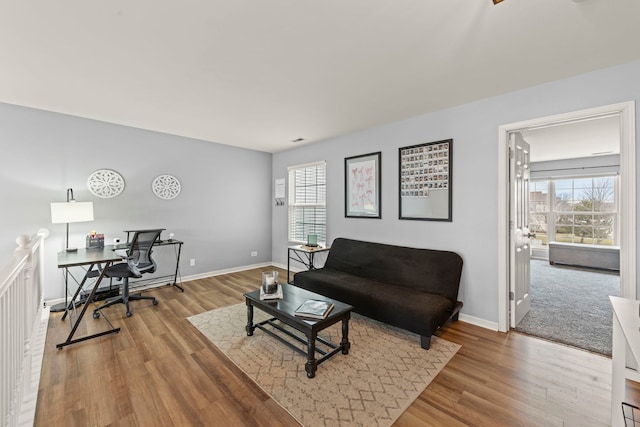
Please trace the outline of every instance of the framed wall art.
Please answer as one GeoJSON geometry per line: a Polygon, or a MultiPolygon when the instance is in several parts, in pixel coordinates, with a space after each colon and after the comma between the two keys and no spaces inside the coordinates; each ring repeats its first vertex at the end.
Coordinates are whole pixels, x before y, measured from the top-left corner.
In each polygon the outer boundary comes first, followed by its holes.
{"type": "Polygon", "coordinates": [[[380,207],[381,195],[381,152],[367,154],[345,158],[345,217],[354,218],[381,218],[381,211],[380,207]]]}
{"type": "Polygon", "coordinates": [[[439,221],[452,222],[452,151],[453,139],[438,141],[399,148],[399,219],[439,221]]]}

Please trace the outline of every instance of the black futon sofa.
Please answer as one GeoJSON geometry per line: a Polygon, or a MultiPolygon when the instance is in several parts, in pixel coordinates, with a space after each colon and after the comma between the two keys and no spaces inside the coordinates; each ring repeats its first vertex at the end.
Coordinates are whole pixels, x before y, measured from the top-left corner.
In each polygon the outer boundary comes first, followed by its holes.
{"type": "Polygon", "coordinates": [[[450,319],[457,320],[462,303],[457,300],[463,262],[461,257],[454,252],[404,247],[340,238],[333,240],[324,268],[300,272],[294,274],[294,285],[352,305],[357,313],[420,335],[422,348],[429,349],[432,334],[450,319]]]}

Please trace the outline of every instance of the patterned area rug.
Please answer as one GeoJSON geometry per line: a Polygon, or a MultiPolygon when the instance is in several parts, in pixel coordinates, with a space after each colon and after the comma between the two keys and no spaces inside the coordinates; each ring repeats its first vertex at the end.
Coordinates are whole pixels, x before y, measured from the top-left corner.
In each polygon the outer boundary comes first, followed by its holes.
{"type": "MultiPolygon", "coordinates": [[[[307,378],[304,368],[306,358],[257,328],[252,337],[246,336],[246,305],[242,303],[189,317],[189,321],[217,346],[242,370],[304,426],[390,426],[414,401],[459,349],[459,345],[433,336],[429,351],[420,348],[419,336],[372,320],[354,313],[349,324],[349,340],[352,345],[348,355],[337,354],[320,365],[313,379],[307,378]]],[[[341,337],[340,323],[324,330],[321,336],[337,344],[341,337]]],[[[254,323],[267,319],[267,315],[258,309],[254,309],[254,323]]]]}

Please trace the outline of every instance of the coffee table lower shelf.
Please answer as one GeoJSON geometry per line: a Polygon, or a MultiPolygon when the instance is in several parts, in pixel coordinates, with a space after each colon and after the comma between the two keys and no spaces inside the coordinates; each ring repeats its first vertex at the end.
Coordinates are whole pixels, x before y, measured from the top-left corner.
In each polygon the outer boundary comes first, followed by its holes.
{"type": "MultiPolygon", "coordinates": [[[[310,359],[314,359],[316,367],[331,357],[339,352],[346,355],[349,351],[350,346],[348,342],[339,344],[335,344],[319,336],[314,340],[330,348],[328,352],[316,345],[311,346],[307,338],[296,334],[290,331],[278,324],[279,320],[276,318],[272,318],[253,325],[253,329],[258,328],[300,354],[310,359]],[[297,341],[303,344],[307,345],[307,351],[303,350],[269,329],[264,327],[264,325],[269,325],[297,341]],[[315,359],[315,353],[319,353],[322,357],[315,359]]],[[[308,361],[305,368],[309,377],[311,378],[315,375],[309,375],[309,369],[307,369],[308,361]]],[[[247,332],[250,337],[252,333],[247,332]]]]}

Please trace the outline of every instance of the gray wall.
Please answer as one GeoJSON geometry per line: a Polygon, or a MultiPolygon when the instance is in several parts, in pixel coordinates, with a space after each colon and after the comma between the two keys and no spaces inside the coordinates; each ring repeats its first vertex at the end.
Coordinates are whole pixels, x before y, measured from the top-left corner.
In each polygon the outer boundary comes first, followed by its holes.
{"type": "MultiPolygon", "coordinates": [[[[94,201],[94,222],[70,224],[70,246],[85,247],[84,236],[92,230],[105,234],[106,243],[113,242],[113,238],[125,236],[122,230],[140,228],[166,228],[162,238],[168,238],[169,231],[185,242],[181,259],[182,277],[271,262],[271,154],[211,143],[0,103],[0,141],[2,165],[0,169],[0,263],[4,264],[16,248],[13,243],[18,235],[35,233],[39,228],[48,228],[51,234],[46,243],[45,266],[45,300],[63,297],[62,276],[56,265],[56,253],[64,248],[65,224],[50,224],[50,202],[66,201],[66,188],[73,187],[77,201],[94,201]],[[104,199],[91,195],[85,182],[92,172],[101,168],[113,169],[125,177],[125,191],[115,198],[104,199]],[[183,190],[174,200],[161,200],[152,193],[151,182],[160,174],[170,174],[179,179],[183,190]],[[197,259],[194,267],[188,266],[191,258],[197,259]],[[252,251],[258,251],[258,257],[249,256],[252,251]]],[[[173,253],[161,247],[156,253],[163,265],[176,261],[173,253]]]]}
{"type": "Polygon", "coordinates": [[[454,250],[465,259],[460,298],[465,303],[463,314],[489,322],[498,322],[497,255],[497,130],[499,125],[640,98],[640,62],[634,62],[424,115],[275,154],[267,154],[57,114],[0,104],[0,146],[3,166],[0,170],[0,260],[7,259],[14,249],[15,236],[45,227],[51,230],[45,262],[47,278],[45,294],[48,299],[62,296],[61,276],[55,266],[55,253],[64,246],[64,225],[50,225],[49,202],[65,200],[65,189],[73,186],[77,200],[95,202],[95,222],[71,225],[71,243],[82,247],[84,235],[92,228],[106,235],[107,240],[122,236],[122,229],[155,226],[164,227],[186,242],[181,269],[183,277],[267,262],[287,265],[287,209],[273,204],[273,179],[287,177],[287,166],[326,159],[328,180],[328,240],[341,236],[410,246],[454,250]],[[453,138],[453,223],[398,220],[398,147],[453,138]],[[382,219],[344,219],[344,157],[382,150],[382,219]],[[98,199],[85,188],[88,174],[99,168],[111,168],[123,174],[127,185],[124,193],[114,199],[98,199]],[[181,195],[172,201],[157,200],[149,188],[154,177],[164,173],[176,176],[184,186],[181,195]],[[190,257],[197,260],[196,267],[188,267],[190,257]],[[250,257],[250,251],[258,251],[259,257],[250,257]]]}
{"type": "MultiPolygon", "coordinates": [[[[321,160],[327,160],[328,188],[328,240],[345,237],[418,247],[458,251],[465,261],[459,298],[465,303],[461,313],[488,322],[498,323],[498,233],[497,204],[498,126],[530,119],[632,100],[640,100],[640,61],[622,65],[432,113],[275,154],[273,160],[273,179],[286,177],[287,166],[321,160]],[[453,223],[398,220],[398,148],[420,143],[453,138],[453,223]],[[360,219],[344,218],[344,157],[382,151],[382,219],[360,219]]],[[[286,263],[287,233],[287,207],[273,207],[273,248],[274,262],[286,263]]]]}

